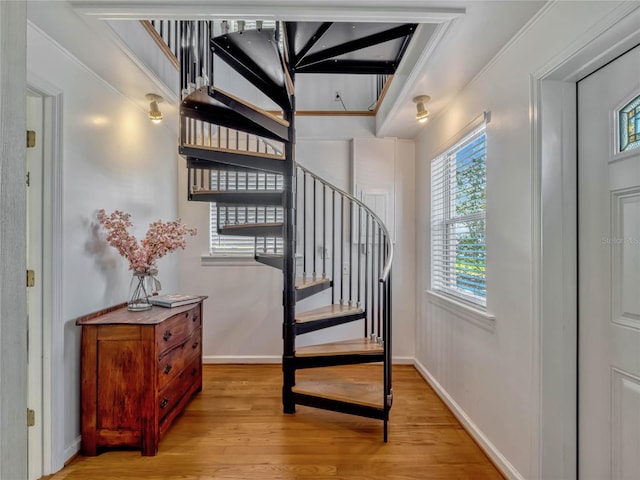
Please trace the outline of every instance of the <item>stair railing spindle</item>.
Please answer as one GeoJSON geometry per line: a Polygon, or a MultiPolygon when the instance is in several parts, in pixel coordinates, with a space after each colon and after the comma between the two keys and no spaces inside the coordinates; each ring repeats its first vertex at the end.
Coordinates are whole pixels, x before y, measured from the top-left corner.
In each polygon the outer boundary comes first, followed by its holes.
{"type": "Polygon", "coordinates": [[[332,227],[332,243],[331,264],[332,270],[331,274],[332,286],[332,304],[335,304],[335,276],[336,244],[336,237],[335,232],[336,228],[335,221],[335,197],[336,191],[332,189],[332,219],[331,223],[332,227]]]}
{"type": "Polygon", "coordinates": [[[313,248],[312,252],[313,258],[313,278],[316,279],[316,239],[317,241],[316,232],[316,225],[317,209],[316,202],[317,198],[316,189],[317,181],[313,178],[313,202],[312,206],[313,214],[313,238],[312,244],[313,248]]]}
{"type": "Polygon", "coordinates": [[[353,285],[353,246],[354,242],[353,233],[353,210],[354,206],[352,200],[349,200],[349,245],[348,249],[349,253],[349,298],[348,305],[351,306],[353,302],[353,295],[352,291],[353,285]]]}
{"type": "Polygon", "coordinates": [[[341,234],[340,251],[340,289],[340,304],[342,305],[344,302],[344,196],[341,196],[340,215],[340,230],[341,234]]]}
{"type": "MultiPolygon", "coordinates": [[[[378,288],[377,321],[377,332],[378,338],[381,338],[381,325],[382,317],[381,319],[382,311],[382,283],[378,281],[378,288]]],[[[378,268],[377,277],[380,277],[382,265],[383,257],[382,250],[383,252],[383,235],[380,226],[378,226],[378,235],[380,242],[378,248],[379,259],[378,260],[378,268]]]]}
{"type": "MultiPolygon", "coordinates": [[[[365,253],[364,265],[365,263],[364,286],[364,303],[363,303],[365,311],[369,310],[368,309],[368,289],[369,267],[369,255],[370,251],[369,246],[369,224],[370,216],[367,212],[365,220],[366,227],[365,230],[365,241],[364,245],[365,253]]],[[[365,337],[369,336],[368,335],[368,318],[365,318],[365,337]]]]}
{"type": "Polygon", "coordinates": [[[327,254],[326,241],[326,185],[323,185],[322,198],[322,210],[323,214],[322,223],[322,232],[323,236],[322,249],[322,279],[326,278],[326,258],[327,254]]]}
{"type": "Polygon", "coordinates": [[[362,276],[361,267],[361,254],[360,250],[362,231],[361,233],[362,210],[361,206],[358,205],[358,222],[356,232],[356,244],[357,266],[357,302],[356,304],[359,308],[361,305],[361,274],[362,276]]]}
{"type": "Polygon", "coordinates": [[[307,218],[307,175],[305,171],[303,174],[303,209],[302,213],[303,235],[303,277],[306,277],[307,267],[307,245],[306,240],[307,218]]]}

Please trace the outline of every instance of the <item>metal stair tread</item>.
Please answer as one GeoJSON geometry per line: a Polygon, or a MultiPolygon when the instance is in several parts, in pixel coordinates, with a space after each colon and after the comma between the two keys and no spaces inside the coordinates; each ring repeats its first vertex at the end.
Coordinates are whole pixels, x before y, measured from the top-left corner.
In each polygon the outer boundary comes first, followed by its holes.
{"type": "Polygon", "coordinates": [[[384,403],[383,386],[378,383],[362,383],[340,382],[312,381],[298,381],[292,389],[293,393],[307,395],[358,405],[380,409],[384,409],[384,403]]]}
{"type": "Polygon", "coordinates": [[[210,86],[209,89],[203,88],[196,90],[189,94],[188,100],[202,104],[217,105],[223,105],[225,104],[211,96],[208,92],[218,92],[227,97],[245,106],[250,109],[283,126],[288,128],[290,126],[290,122],[279,117],[273,113],[263,109],[222,89],[216,87],[210,86]]]}
{"type": "Polygon", "coordinates": [[[352,315],[363,313],[365,311],[360,307],[338,304],[334,304],[299,313],[296,313],[295,318],[296,323],[303,323],[326,319],[352,315]]]}
{"type": "Polygon", "coordinates": [[[380,354],[384,353],[384,349],[382,345],[375,341],[369,338],[359,338],[302,347],[296,348],[295,357],[333,356],[346,355],[369,354],[380,354]]]}
{"type": "MultiPolygon", "coordinates": [[[[215,87],[209,87],[212,89],[223,94],[224,95],[266,117],[288,128],[290,126],[290,122],[281,118],[276,115],[253,104],[219,88],[215,87]]],[[[213,97],[212,100],[217,101],[213,97]]]]}
{"type": "Polygon", "coordinates": [[[242,155],[277,160],[285,160],[285,157],[282,155],[243,150],[231,149],[219,147],[190,144],[187,143],[182,146],[185,148],[199,149],[207,151],[226,153],[242,155]]]}

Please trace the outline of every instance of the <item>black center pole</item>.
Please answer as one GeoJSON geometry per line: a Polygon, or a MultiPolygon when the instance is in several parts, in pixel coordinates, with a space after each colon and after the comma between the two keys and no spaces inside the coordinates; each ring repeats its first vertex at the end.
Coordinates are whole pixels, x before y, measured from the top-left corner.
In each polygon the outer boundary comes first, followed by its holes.
{"type": "MultiPolygon", "coordinates": [[[[296,241],[296,185],[295,178],[296,174],[295,159],[295,93],[291,94],[290,108],[284,110],[284,119],[289,122],[288,140],[285,144],[285,154],[286,170],[284,174],[284,186],[285,190],[284,207],[284,223],[283,280],[283,308],[284,312],[283,333],[283,409],[284,413],[295,413],[295,404],[292,389],[295,384],[295,338],[296,334],[295,327],[295,263],[296,241]]],[[[292,83],[294,80],[294,72],[290,72],[292,83]]]]}

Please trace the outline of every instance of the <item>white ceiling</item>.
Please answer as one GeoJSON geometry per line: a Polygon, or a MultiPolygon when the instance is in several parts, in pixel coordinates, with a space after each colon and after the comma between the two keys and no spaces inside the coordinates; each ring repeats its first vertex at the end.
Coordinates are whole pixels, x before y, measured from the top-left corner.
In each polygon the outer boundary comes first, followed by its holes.
{"type": "Polygon", "coordinates": [[[139,0],[135,3],[125,0],[33,1],[28,2],[28,20],[43,31],[143,109],[148,107],[144,94],[153,91],[173,99],[174,105],[165,103],[162,108],[168,121],[177,126],[177,97],[158,81],[149,82],[149,70],[143,65],[134,65],[121,42],[103,20],[166,18],[251,18],[293,20],[416,22],[437,24],[436,33],[421,40],[417,32],[377,117],[378,135],[414,138],[424,126],[415,123],[415,105],[412,101],[413,96],[426,94],[432,97],[428,107],[433,117],[437,115],[485,66],[546,2],[539,1],[494,1],[338,0],[139,0]]]}

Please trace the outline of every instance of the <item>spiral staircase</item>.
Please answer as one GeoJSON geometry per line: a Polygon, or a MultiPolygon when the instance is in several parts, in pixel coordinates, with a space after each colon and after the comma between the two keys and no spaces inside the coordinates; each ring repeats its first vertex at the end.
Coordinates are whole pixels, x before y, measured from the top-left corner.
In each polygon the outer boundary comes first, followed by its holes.
{"type": "Polygon", "coordinates": [[[182,41],[180,53],[182,94],[179,153],[187,159],[189,201],[215,202],[219,234],[254,237],[255,260],[283,271],[282,367],[283,371],[282,401],[284,413],[294,413],[297,404],[383,420],[385,443],[393,395],[391,371],[392,318],[391,271],[393,247],[389,232],[378,216],[365,204],[295,162],[295,77],[300,74],[323,73],[393,74],[415,30],[416,24],[374,24],[281,22],[274,28],[253,28],[212,36],[211,22],[181,22],[182,41]],[[214,54],[278,105],[282,112],[270,113],[215,86],[214,54]],[[300,335],[358,321],[359,336],[331,343],[297,346],[300,335]],[[314,372],[339,365],[374,363],[375,377],[362,384],[340,376],[340,369],[327,381],[314,381],[314,372]],[[310,297],[327,301],[321,308],[308,307],[310,297]]]}

